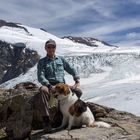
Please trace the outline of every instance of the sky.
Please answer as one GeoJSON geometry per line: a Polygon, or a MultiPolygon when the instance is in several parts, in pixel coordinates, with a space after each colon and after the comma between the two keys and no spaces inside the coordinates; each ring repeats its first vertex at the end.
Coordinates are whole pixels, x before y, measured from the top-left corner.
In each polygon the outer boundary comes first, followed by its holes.
{"type": "Polygon", "coordinates": [[[50,33],[55,35],[59,37],[70,36],[93,37],[107,42],[114,45],[123,46],[140,46],[140,0],[0,0],[0,19],[2,19],[11,22],[16,22],[33,27],[38,28],[42,28],[46,30],[50,33]]]}

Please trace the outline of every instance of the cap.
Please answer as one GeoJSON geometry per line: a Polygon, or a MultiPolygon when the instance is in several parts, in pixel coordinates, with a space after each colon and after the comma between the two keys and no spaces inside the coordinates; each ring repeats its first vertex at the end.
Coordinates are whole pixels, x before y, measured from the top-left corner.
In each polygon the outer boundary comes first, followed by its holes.
{"type": "Polygon", "coordinates": [[[56,42],[54,40],[50,39],[45,43],[45,46],[52,45],[56,47],[56,42]]]}

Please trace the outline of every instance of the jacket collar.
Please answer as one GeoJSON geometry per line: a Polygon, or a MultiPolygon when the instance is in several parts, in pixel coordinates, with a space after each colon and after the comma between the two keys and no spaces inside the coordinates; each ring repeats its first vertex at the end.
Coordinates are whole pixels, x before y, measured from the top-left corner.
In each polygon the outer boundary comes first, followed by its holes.
{"type": "Polygon", "coordinates": [[[53,60],[58,59],[58,56],[56,56],[52,59],[53,58],[49,58],[46,54],[46,60],[53,60]]]}

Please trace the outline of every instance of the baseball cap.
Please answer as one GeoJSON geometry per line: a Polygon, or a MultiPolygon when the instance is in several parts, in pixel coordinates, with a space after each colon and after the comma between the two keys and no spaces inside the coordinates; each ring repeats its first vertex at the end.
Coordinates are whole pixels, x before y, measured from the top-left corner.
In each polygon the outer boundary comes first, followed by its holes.
{"type": "Polygon", "coordinates": [[[56,42],[54,40],[50,39],[45,43],[45,46],[52,45],[56,47],[56,42]]]}

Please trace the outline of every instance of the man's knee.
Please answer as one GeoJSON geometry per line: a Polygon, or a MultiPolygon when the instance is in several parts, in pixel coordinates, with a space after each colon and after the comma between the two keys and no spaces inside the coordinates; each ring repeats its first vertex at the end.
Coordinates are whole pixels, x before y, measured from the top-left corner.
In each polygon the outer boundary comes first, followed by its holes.
{"type": "Polygon", "coordinates": [[[48,87],[44,86],[41,86],[39,90],[40,92],[40,94],[43,99],[44,100],[45,100],[49,101],[50,99],[50,95],[48,87]]]}
{"type": "Polygon", "coordinates": [[[44,86],[41,86],[39,90],[40,90],[40,92],[50,93],[49,92],[49,91],[48,87],[44,86]]]}

